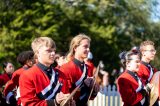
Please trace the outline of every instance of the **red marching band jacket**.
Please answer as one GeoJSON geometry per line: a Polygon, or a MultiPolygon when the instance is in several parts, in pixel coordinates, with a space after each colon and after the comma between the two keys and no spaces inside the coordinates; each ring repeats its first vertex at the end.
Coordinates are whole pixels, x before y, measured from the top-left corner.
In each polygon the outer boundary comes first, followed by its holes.
{"type": "Polygon", "coordinates": [[[20,84],[20,89],[21,101],[23,106],[47,106],[47,100],[55,99],[56,94],[62,90],[63,93],[64,89],[67,89],[67,86],[65,84],[65,78],[63,74],[57,70],[56,70],[52,68],[51,71],[52,72],[51,79],[49,79],[49,78],[45,72],[39,67],[37,66],[39,65],[34,65],[28,70],[23,73],[20,77],[19,86],[20,84]],[[62,86],[63,83],[63,88],[62,86]]]}
{"type": "MultiPolygon", "coordinates": [[[[62,71],[65,75],[67,78],[67,84],[69,88],[69,89],[64,92],[69,93],[71,93],[78,85],[82,84],[84,80],[88,77],[91,77],[91,71],[94,71],[90,68],[85,64],[84,63],[83,70],[74,62],[74,60],[71,61],[61,66],[60,71],[62,71]]],[[[90,93],[90,91],[87,91],[87,87],[84,87],[84,90],[82,86],[81,90],[77,91],[77,92],[74,97],[74,98],[77,102],[78,99],[82,100],[86,95],[86,93],[90,93]]],[[[92,94],[91,98],[92,100],[95,96],[95,95],[93,96],[92,94]]],[[[86,98],[85,100],[87,100],[86,98]]]]}
{"type": "Polygon", "coordinates": [[[0,87],[2,87],[10,80],[10,76],[6,73],[2,74],[0,76],[0,87]]]}
{"type": "Polygon", "coordinates": [[[137,72],[138,75],[141,79],[143,83],[143,84],[147,85],[146,84],[151,81],[151,77],[152,78],[154,73],[157,72],[157,69],[156,69],[149,64],[145,63],[146,62],[141,62],[140,64],[138,74],[137,72]]]}
{"type": "Polygon", "coordinates": [[[88,76],[91,76],[89,77],[93,76],[93,72],[95,67],[93,63],[89,61],[85,62],[85,63],[88,67],[89,68],[88,72],[88,76]]]}
{"type": "MultiPolygon", "coordinates": [[[[130,71],[126,71],[120,75],[117,80],[117,84],[118,90],[121,96],[123,103],[124,101],[124,106],[138,106],[140,104],[144,104],[145,100],[145,98],[140,91],[143,89],[143,84],[140,79],[141,78],[137,78],[138,80],[135,79],[132,75],[128,73],[130,71]]],[[[132,71],[131,73],[133,73],[132,71]]]]}
{"type": "MultiPolygon", "coordinates": [[[[12,76],[11,80],[9,80],[5,87],[4,91],[4,95],[6,98],[7,103],[9,103],[9,100],[12,95],[14,95],[12,91],[17,87],[18,89],[19,86],[19,78],[22,73],[29,68],[23,67],[21,68],[20,68],[13,73],[12,76]]],[[[16,98],[18,99],[20,97],[19,92],[20,94],[19,90],[17,90],[17,95],[16,93],[17,97],[16,98]]],[[[20,101],[19,100],[18,105],[20,105],[20,101]]]]}

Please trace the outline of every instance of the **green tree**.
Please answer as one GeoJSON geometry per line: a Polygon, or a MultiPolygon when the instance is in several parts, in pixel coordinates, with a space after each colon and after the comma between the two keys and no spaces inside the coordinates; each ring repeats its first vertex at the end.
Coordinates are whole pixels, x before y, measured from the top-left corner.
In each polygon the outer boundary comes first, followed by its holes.
{"type": "MultiPolygon", "coordinates": [[[[150,4],[152,3],[151,1],[139,0],[130,1],[126,0],[78,0],[34,0],[30,1],[22,0],[1,0],[0,3],[0,62],[5,60],[9,60],[15,62],[16,57],[21,51],[31,49],[31,42],[35,37],[42,36],[47,36],[51,37],[55,40],[57,47],[57,51],[62,51],[67,52],[69,47],[69,43],[72,37],[80,33],[84,33],[90,36],[92,40],[91,45],[91,51],[93,52],[95,65],[97,65],[99,60],[103,60],[105,64],[106,71],[110,71],[114,68],[119,68],[119,64],[120,62],[118,56],[119,53],[124,50],[129,50],[132,46],[137,45],[142,41],[148,39],[153,40],[158,46],[159,34],[159,23],[153,23],[150,18],[151,11],[149,11],[151,7],[150,4]]],[[[157,67],[160,63],[158,59],[154,61],[157,67]]]]}

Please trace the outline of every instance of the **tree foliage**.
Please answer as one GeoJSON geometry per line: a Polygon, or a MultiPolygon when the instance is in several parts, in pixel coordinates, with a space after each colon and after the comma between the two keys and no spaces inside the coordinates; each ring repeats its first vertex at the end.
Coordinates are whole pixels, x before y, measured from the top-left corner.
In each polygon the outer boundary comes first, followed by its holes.
{"type": "MultiPolygon", "coordinates": [[[[14,62],[16,64],[15,60],[17,55],[22,51],[31,49],[31,42],[35,37],[42,36],[48,36],[54,39],[56,43],[57,47],[57,51],[62,51],[67,52],[69,47],[69,43],[72,37],[80,33],[84,33],[89,36],[90,36],[92,40],[91,45],[91,51],[93,52],[95,65],[99,60],[103,60],[105,64],[107,71],[119,67],[119,60],[118,55],[121,51],[125,50],[129,50],[132,46],[137,45],[142,41],[148,39],[153,40],[158,46],[159,34],[159,23],[153,23],[150,18],[150,2],[146,2],[146,0],[134,0],[130,1],[126,0],[78,0],[37,0],[28,1],[24,0],[1,0],[0,3],[0,62],[7,60],[14,62]]],[[[160,64],[158,59],[155,62],[157,66],[160,64]]]]}

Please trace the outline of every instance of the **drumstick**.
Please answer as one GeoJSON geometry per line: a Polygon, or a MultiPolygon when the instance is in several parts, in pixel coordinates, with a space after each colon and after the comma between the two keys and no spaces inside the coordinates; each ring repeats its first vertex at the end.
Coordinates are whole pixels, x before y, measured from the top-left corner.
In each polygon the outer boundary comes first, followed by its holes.
{"type": "Polygon", "coordinates": [[[64,103],[63,101],[61,106],[65,106],[65,105],[75,94],[79,89],[80,91],[81,85],[80,83],[72,92],[66,100],[64,100],[64,103]]]}
{"type": "Polygon", "coordinates": [[[96,78],[98,77],[98,73],[100,68],[100,65],[104,64],[101,62],[103,61],[100,61],[97,67],[97,69],[93,77],[93,81],[94,81],[93,85],[88,98],[87,102],[87,104],[89,100],[93,91],[94,87],[96,83],[96,78]]]}

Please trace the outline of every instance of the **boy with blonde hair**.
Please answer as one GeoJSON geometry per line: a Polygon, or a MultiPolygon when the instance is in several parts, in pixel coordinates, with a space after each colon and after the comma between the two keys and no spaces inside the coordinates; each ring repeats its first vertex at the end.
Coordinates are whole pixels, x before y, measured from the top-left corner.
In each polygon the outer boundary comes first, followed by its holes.
{"type": "Polygon", "coordinates": [[[51,38],[47,37],[40,37],[35,39],[34,40],[32,43],[32,48],[34,52],[37,59],[37,63],[31,68],[27,71],[25,72],[21,75],[19,84],[20,88],[20,92],[22,104],[24,106],[54,106],[58,105],[70,95],[68,94],[61,93],[68,87],[65,85],[65,81],[63,73],[60,72],[56,69],[52,67],[53,61],[54,63],[56,47],[55,43],[51,38]]]}
{"type": "MultiPolygon", "coordinates": [[[[140,45],[141,60],[138,73],[137,73],[138,75],[141,79],[144,85],[148,85],[146,84],[150,83],[151,80],[155,72],[156,74],[157,70],[158,69],[156,69],[149,63],[154,60],[156,54],[156,50],[154,44],[155,43],[149,40],[145,40],[147,41],[143,41],[140,45]]],[[[154,104],[153,106],[158,106],[158,99],[154,104]]]]}
{"type": "Polygon", "coordinates": [[[140,45],[141,61],[139,69],[138,74],[141,78],[143,82],[145,85],[149,82],[150,82],[151,79],[153,75],[157,70],[149,63],[153,60],[154,60],[156,52],[154,45],[154,42],[147,40],[148,41],[143,41],[140,45]]]}

